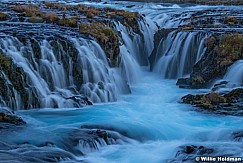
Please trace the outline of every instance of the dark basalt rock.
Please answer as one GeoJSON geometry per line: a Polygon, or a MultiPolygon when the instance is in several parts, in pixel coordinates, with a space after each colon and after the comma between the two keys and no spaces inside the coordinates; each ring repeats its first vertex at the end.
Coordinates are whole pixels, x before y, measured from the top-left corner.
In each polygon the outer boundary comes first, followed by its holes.
{"type": "Polygon", "coordinates": [[[193,95],[189,94],[183,97],[182,98],[182,103],[190,104],[200,108],[201,109],[213,112],[217,114],[234,115],[243,115],[243,90],[242,88],[238,88],[238,89],[233,90],[226,94],[222,95],[216,94],[218,93],[212,92],[207,94],[203,94],[193,95]]]}
{"type": "Polygon", "coordinates": [[[243,137],[243,131],[240,131],[232,133],[231,137],[235,140],[237,141],[241,141],[243,137]]]}
{"type": "Polygon", "coordinates": [[[221,88],[226,88],[228,83],[230,82],[227,81],[221,81],[221,82],[214,85],[212,89],[212,91],[215,91],[221,88]]]}
{"type": "Polygon", "coordinates": [[[5,123],[17,125],[23,125],[27,123],[20,117],[16,115],[7,109],[5,108],[0,108],[0,123],[5,123]]]}

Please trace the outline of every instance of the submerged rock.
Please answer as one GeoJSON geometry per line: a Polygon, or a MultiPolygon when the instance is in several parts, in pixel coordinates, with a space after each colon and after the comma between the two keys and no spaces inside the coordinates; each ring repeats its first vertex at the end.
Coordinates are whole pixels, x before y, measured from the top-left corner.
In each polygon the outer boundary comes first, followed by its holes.
{"type": "Polygon", "coordinates": [[[176,154],[174,159],[167,161],[170,162],[196,162],[195,158],[198,156],[213,156],[212,154],[214,153],[214,149],[209,147],[201,146],[189,145],[184,146],[178,147],[181,149],[179,150],[178,150],[176,154]]]}
{"type": "Polygon", "coordinates": [[[5,108],[0,108],[0,123],[7,123],[17,125],[23,125],[27,123],[20,117],[16,115],[7,109],[5,108]]]}
{"type": "Polygon", "coordinates": [[[233,90],[223,95],[218,94],[214,92],[209,93],[207,94],[203,94],[193,95],[189,94],[183,97],[182,98],[182,103],[190,104],[200,108],[204,110],[211,111],[218,114],[235,115],[243,115],[243,88],[239,88],[234,90],[233,90]]]}
{"type": "Polygon", "coordinates": [[[94,151],[100,150],[100,148],[109,145],[121,144],[130,143],[134,142],[134,140],[125,136],[120,133],[119,132],[106,129],[95,128],[91,126],[83,126],[79,129],[76,129],[71,132],[66,139],[65,137],[64,140],[64,148],[78,155],[84,155],[87,153],[94,151]]]}
{"type": "Polygon", "coordinates": [[[75,160],[74,156],[70,153],[52,145],[47,145],[39,147],[34,145],[28,144],[9,144],[2,142],[0,142],[0,154],[1,162],[3,163],[16,162],[14,163],[31,162],[56,162],[75,160]]]}

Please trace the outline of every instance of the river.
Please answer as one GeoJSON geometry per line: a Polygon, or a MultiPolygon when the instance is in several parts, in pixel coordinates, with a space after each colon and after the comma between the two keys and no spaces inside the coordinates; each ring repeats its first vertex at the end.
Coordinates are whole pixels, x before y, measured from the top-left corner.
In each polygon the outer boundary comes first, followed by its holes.
{"type": "MultiPolygon", "coordinates": [[[[231,116],[217,115],[206,112],[198,112],[193,106],[180,103],[180,98],[187,94],[206,93],[210,89],[201,89],[195,90],[183,89],[176,87],[176,79],[163,79],[167,76],[160,73],[169,73],[162,71],[150,71],[150,67],[146,66],[139,66],[140,63],[136,57],[137,53],[133,59],[127,59],[127,55],[131,54],[135,45],[129,45],[128,33],[123,26],[116,24],[117,30],[121,31],[124,43],[120,48],[125,61],[131,61],[130,65],[125,65],[127,73],[127,80],[129,81],[131,92],[130,94],[120,94],[116,92],[114,100],[103,100],[107,103],[95,103],[91,106],[87,106],[80,108],[73,108],[59,107],[58,109],[48,108],[25,110],[17,110],[16,113],[22,117],[28,124],[23,127],[18,127],[17,129],[0,132],[1,140],[4,136],[4,142],[8,144],[29,144],[35,146],[30,148],[23,146],[6,150],[1,149],[0,152],[8,154],[0,156],[7,162],[10,160],[16,160],[12,156],[22,153],[23,160],[31,162],[31,159],[23,158],[32,154],[36,157],[41,157],[44,151],[53,155],[53,148],[62,153],[57,156],[62,158],[59,162],[75,162],[108,163],[116,162],[127,163],[138,162],[145,163],[170,162],[175,162],[187,157],[186,155],[180,155],[176,152],[183,150],[185,146],[203,146],[213,149],[212,156],[226,156],[243,157],[243,153],[242,142],[233,138],[232,134],[243,130],[243,117],[231,116]],[[73,158],[67,157],[61,152],[70,154],[73,158]],[[108,132],[108,140],[106,137],[108,132]]],[[[112,1],[107,4],[99,3],[86,2],[87,5],[101,6],[121,8],[132,11],[137,11],[145,15],[145,19],[149,25],[140,29],[144,29],[151,28],[143,34],[147,39],[145,44],[148,56],[142,57],[147,58],[150,54],[153,48],[152,36],[154,31],[158,28],[174,28],[184,24],[189,16],[196,11],[208,9],[212,9],[222,8],[222,6],[211,7],[209,6],[187,6],[155,4],[151,3],[119,2],[112,1]]],[[[181,35],[187,42],[176,46],[183,46],[190,47],[192,43],[190,42],[192,37],[196,37],[197,33],[192,33],[181,35]]],[[[196,62],[203,51],[200,40],[195,46],[199,49],[201,53],[196,55],[191,64],[196,62]]],[[[187,62],[184,56],[183,63],[178,61],[177,69],[184,69],[187,62]]],[[[182,72],[178,73],[171,72],[174,78],[185,76],[182,72]]],[[[96,56],[96,48],[100,49],[94,42],[90,47],[96,56]]],[[[180,42],[180,38],[171,37],[167,46],[171,46],[170,42],[176,41],[180,42]]],[[[197,38],[203,39],[211,33],[201,35],[197,38]]],[[[115,78],[113,82],[119,88],[118,82],[119,78],[115,78]]],[[[200,156],[200,153],[194,152],[192,157],[200,156]]],[[[179,50],[171,54],[176,55],[182,54],[179,50]]],[[[109,67],[109,72],[117,72],[114,69],[109,67]]],[[[233,10],[237,10],[241,7],[229,7],[233,10]]],[[[99,68],[102,73],[107,71],[105,67],[104,69],[99,68]]],[[[21,54],[21,52],[12,53],[8,53],[12,55],[17,54],[21,54]]],[[[79,3],[74,1],[67,3],[74,4],[79,3]]],[[[183,55],[188,55],[184,49],[183,55]]],[[[159,62],[163,68],[164,62],[159,62]]],[[[107,62],[103,65],[108,67],[107,62]]],[[[42,89],[42,85],[37,89],[42,89]]],[[[103,55],[103,52],[97,52],[103,55]]]]}

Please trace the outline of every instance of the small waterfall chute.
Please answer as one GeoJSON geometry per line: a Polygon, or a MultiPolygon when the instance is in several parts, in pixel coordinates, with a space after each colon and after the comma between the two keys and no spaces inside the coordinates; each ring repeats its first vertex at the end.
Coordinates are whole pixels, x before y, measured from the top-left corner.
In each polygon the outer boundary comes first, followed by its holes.
{"type": "Polygon", "coordinates": [[[204,42],[205,38],[207,38],[208,34],[203,32],[193,31],[179,31],[176,30],[169,32],[167,36],[161,38],[160,42],[159,42],[157,50],[153,52],[152,56],[151,67],[152,71],[157,72],[161,74],[163,78],[177,78],[182,77],[189,74],[191,71],[193,66],[201,57],[204,53],[206,48],[205,49],[204,42]]]}
{"type": "Polygon", "coordinates": [[[237,84],[243,83],[243,60],[240,60],[236,61],[233,65],[228,68],[228,70],[223,79],[224,80],[235,83],[239,83],[237,84]]]}

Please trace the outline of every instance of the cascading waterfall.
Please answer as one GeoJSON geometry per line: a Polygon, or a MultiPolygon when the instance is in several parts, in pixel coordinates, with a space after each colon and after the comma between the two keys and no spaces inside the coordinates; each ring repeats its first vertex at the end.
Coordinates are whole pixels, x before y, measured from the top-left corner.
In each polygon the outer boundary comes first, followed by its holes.
{"type": "MultiPolygon", "coordinates": [[[[83,94],[90,98],[94,102],[104,102],[115,101],[117,97],[118,91],[128,92],[122,89],[127,89],[124,79],[120,78],[114,76],[116,70],[109,67],[105,53],[96,42],[80,38],[73,38],[61,40],[54,40],[51,38],[42,39],[38,41],[32,38],[32,42],[35,42],[35,46],[30,40],[26,40],[26,46],[15,37],[9,37],[0,39],[0,50],[8,57],[12,58],[14,64],[24,70],[21,75],[26,81],[26,84],[23,89],[26,89],[26,94],[28,99],[23,99],[24,97],[19,98],[22,92],[16,91],[14,87],[8,87],[8,89],[12,89],[14,96],[9,94],[10,97],[15,98],[9,101],[8,105],[12,108],[21,109],[19,108],[52,107],[77,107],[81,105],[80,101],[83,97],[83,94]],[[122,83],[123,87],[118,89],[116,83],[122,83]],[[64,47],[67,41],[70,47],[64,47]],[[122,80],[118,82],[114,80],[122,80]],[[35,49],[39,49],[39,52],[35,49]]],[[[6,75],[2,72],[2,78],[8,81],[9,85],[13,85],[6,75]]],[[[6,105],[6,104],[2,98],[2,103],[6,105]]]]}
{"type": "Polygon", "coordinates": [[[120,64],[122,71],[122,75],[123,73],[126,77],[129,83],[137,82],[140,78],[141,77],[140,66],[148,66],[148,57],[151,53],[153,48],[153,36],[154,32],[157,28],[154,23],[149,20],[145,18],[143,19],[145,20],[138,21],[138,25],[141,33],[140,34],[136,33],[130,28],[125,26],[119,22],[114,22],[116,30],[121,33],[121,38],[123,45],[120,46],[121,63],[120,64]]]}
{"type": "Polygon", "coordinates": [[[141,53],[147,57],[143,60],[146,60],[148,63],[148,58],[151,54],[154,47],[154,34],[158,29],[158,28],[154,22],[148,18],[147,17],[143,17],[143,20],[138,21],[138,23],[140,31],[140,35],[143,35],[142,42],[138,42],[140,46],[140,50],[143,49],[143,53],[141,53]]]}
{"type": "Polygon", "coordinates": [[[243,83],[243,60],[238,60],[240,61],[236,61],[233,65],[228,68],[228,70],[223,79],[224,80],[231,82],[241,84],[239,83],[243,83]]]}
{"type": "Polygon", "coordinates": [[[62,37],[58,35],[54,36],[48,34],[41,36],[26,36],[16,37],[4,36],[0,41],[0,50],[4,56],[11,58],[14,69],[19,69],[18,76],[19,83],[13,83],[13,78],[16,74],[11,75],[2,73],[1,78],[9,82],[4,82],[7,90],[9,90],[8,97],[1,98],[2,105],[20,109],[26,108],[67,107],[78,107],[85,104],[85,96],[89,98],[92,102],[111,102],[117,100],[118,94],[130,92],[129,84],[138,81],[141,77],[140,72],[140,66],[148,66],[148,59],[153,47],[153,34],[157,27],[145,18],[137,22],[141,33],[136,33],[129,27],[125,26],[118,22],[114,22],[114,28],[121,33],[120,41],[124,44],[120,46],[120,54],[118,63],[118,67],[110,67],[105,53],[99,44],[93,40],[82,38],[71,37],[67,35],[62,37]]]}
{"type": "Polygon", "coordinates": [[[154,56],[151,62],[155,63],[151,65],[151,67],[152,71],[157,72],[161,74],[163,78],[177,78],[182,77],[189,74],[191,71],[193,66],[201,57],[204,53],[205,52],[204,41],[208,36],[208,34],[203,32],[197,31],[179,31],[175,30],[171,32],[167,35],[168,36],[162,38],[159,43],[157,50],[151,54],[154,56]]]}

